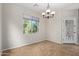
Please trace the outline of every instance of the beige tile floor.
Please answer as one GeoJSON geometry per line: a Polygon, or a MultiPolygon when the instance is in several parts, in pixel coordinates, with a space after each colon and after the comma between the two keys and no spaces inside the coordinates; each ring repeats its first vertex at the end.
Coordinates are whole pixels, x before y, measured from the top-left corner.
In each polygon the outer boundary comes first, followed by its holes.
{"type": "Polygon", "coordinates": [[[28,45],[21,47],[9,50],[3,51],[3,54],[1,55],[6,56],[4,55],[9,56],[78,56],[79,54],[79,46],[77,45],[63,44],[58,44],[53,42],[47,41],[41,41],[43,42],[39,42],[34,44],[28,45]]]}

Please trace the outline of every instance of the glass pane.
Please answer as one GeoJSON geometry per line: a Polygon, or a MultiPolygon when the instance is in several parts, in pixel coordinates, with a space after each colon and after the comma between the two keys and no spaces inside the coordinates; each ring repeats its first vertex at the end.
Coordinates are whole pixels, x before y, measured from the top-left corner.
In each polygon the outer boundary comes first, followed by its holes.
{"type": "Polygon", "coordinates": [[[74,32],[73,34],[74,31],[73,25],[74,27],[74,21],[72,20],[67,20],[65,21],[66,29],[66,38],[69,40],[73,40],[74,38],[74,32]]]}
{"type": "Polygon", "coordinates": [[[37,20],[24,18],[23,31],[23,33],[30,34],[30,33],[34,33],[38,31],[38,21],[37,20]]]}

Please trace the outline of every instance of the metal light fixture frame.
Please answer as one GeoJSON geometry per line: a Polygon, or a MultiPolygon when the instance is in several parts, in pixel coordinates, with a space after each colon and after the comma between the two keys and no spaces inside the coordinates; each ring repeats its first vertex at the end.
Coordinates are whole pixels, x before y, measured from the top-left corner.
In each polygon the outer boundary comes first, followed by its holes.
{"type": "Polygon", "coordinates": [[[51,12],[49,3],[48,3],[46,12],[43,12],[42,14],[43,18],[48,18],[46,19],[53,18],[55,14],[55,11],[53,11],[51,12]]]}

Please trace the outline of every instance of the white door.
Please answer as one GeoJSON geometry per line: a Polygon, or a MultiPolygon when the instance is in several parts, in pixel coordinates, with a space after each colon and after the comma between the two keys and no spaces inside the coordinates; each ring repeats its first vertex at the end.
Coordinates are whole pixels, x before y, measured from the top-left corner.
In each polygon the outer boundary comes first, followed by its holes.
{"type": "Polygon", "coordinates": [[[76,43],[77,39],[77,24],[76,19],[72,18],[64,20],[64,24],[63,22],[64,26],[64,34],[63,37],[64,35],[63,39],[63,43],[76,43]]]}

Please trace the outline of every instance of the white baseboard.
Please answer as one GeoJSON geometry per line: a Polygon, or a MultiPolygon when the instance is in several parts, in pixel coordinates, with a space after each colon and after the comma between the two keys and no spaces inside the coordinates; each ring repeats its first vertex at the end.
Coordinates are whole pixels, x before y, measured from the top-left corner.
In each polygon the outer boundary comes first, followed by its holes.
{"type": "Polygon", "coordinates": [[[63,43],[59,41],[59,42],[51,40],[47,40],[53,42],[60,44],[61,44],[63,43]]]}
{"type": "Polygon", "coordinates": [[[11,49],[18,48],[23,46],[28,45],[35,43],[37,43],[45,40],[41,40],[37,41],[25,44],[26,43],[15,46],[7,48],[0,50],[1,51],[3,51],[11,49]]]}

